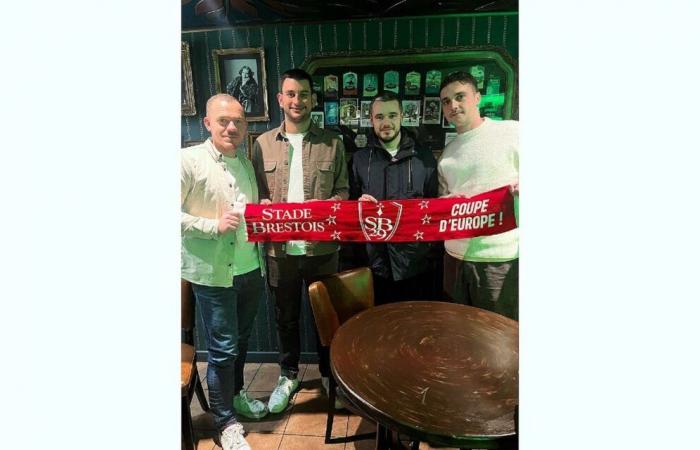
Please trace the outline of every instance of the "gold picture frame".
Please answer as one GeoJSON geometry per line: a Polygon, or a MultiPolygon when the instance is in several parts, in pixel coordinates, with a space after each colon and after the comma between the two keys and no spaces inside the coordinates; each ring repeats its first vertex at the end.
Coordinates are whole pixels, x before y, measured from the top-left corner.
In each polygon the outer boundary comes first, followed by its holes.
{"type": "Polygon", "coordinates": [[[252,151],[255,139],[264,133],[262,132],[248,131],[247,142],[247,157],[252,160],[252,151]]]}
{"type": "Polygon", "coordinates": [[[181,116],[192,116],[196,115],[195,99],[194,94],[194,88],[191,63],[189,45],[184,40],[181,44],[181,116]]]}
{"type": "Polygon", "coordinates": [[[244,108],[248,122],[264,122],[269,120],[265,55],[264,48],[242,48],[240,49],[218,49],[212,51],[212,57],[214,62],[216,87],[217,93],[228,93],[237,98],[244,108]]]}

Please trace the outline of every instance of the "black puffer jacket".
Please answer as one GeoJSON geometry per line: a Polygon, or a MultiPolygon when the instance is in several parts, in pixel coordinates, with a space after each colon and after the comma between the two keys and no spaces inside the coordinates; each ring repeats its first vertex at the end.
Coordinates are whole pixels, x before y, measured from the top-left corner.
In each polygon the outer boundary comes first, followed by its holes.
{"type": "MultiPolygon", "coordinates": [[[[406,130],[402,127],[399,151],[393,159],[373,133],[369,133],[368,147],[353,154],[350,176],[350,199],[357,199],[363,194],[368,194],[379,200],[422,198],[432,198],[437,196],[438,187],[436,161],[431,151],[420,148],[406,130]]],[[[388,244],[366,244],[371,269],[376,276],[400,280],[412,277],[425,271],[429,265],[428,257],[431,247],[431,243],[390,243],[388,244]]]]}

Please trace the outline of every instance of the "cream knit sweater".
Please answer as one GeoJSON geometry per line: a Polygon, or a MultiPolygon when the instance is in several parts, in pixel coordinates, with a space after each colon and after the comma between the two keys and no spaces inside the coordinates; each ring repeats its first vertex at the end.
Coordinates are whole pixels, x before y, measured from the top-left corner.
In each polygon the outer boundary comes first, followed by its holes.
{"type": "MultiPolygon", "coordinates": [[[[471,196],[507,185],[517,183],[519,179],[519,127],[517,121],[495,121],[484,117],[484,122],[475,129],[459,134],[444,150],[438,162],[439,191],[441,196],[456,193],[461,193],[471,196]]],[[[515,259],[519,257],[518,228],[507,232],[491,236],[444,241],[446,250],[452,256],[461,260],[483,262],[501,262],[515,259]]],[[[516,221],[518,217],[518,195],[515,199],[516,221]]]]}

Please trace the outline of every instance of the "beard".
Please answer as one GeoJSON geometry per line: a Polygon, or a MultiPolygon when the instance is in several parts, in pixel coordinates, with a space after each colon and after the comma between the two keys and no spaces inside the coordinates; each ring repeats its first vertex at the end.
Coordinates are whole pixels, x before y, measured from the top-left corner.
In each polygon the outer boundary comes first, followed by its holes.
{"type": "Polygon", "coordinates": [[[378,134],[377,136],[382,142],[387,143],[388,143],[394,140],[399,133],[399,130],[395,129],[391,135],[390,137],[386,138],[381,135],[383,134],[378,134]]]}

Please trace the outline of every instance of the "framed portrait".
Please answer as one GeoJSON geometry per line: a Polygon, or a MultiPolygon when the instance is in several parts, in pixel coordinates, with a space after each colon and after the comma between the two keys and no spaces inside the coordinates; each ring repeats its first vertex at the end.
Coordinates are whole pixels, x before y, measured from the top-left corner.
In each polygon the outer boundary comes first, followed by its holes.
{"type": "Polygon", "coordinates": [[[485,70],[483,65],[475,65],[470,67],[469,72],[476,80],[478,89],[481,90],[484,88],[484,80],[485,70]]]}
{"type": "Polygon", "coordinates": [[[332,99],[338,99],[338,79],[336,75],[331,74],[324,77],[324,94],[325,98],[332,99]]]}
{"type": "Polygon", "coordinates": [[[340,125],[357,126],[359,122],[358,111],[358,98],[341,98],[339,107],[340,121],[340,125]]]}
{"type": "Polygon", "coordinates": [[[250,159],[252,158],[252,153],[253,145],[256,139],[263,133],[261,132],[248,131],[248,134],[246,144],[247,145],[246,152],[247,157],[250,159]]]}
{"type": "Polygon", "coordinates": [[[393,92],[398,94],[399,90],[399,72],[394,70],[384,72],[384,90],[393,92]]]}
{"type": "Polygon", "coordinates": [[[441,124],[441,103],[439,97],[424,97],[423,108],[423,124],[441,124]]]}
{"type": "Polygon", "coordinates": [[[343,75],[343,95],[348,96],[352,96],[357,95],[358,89],[358,81],[357,83],[358,78],[356,73],[352,72],[348,72],[343,75]]]}
{"type": "Polygon", "coordinates": [[[360,127],[372,127],[371,120],[370,115],[371,117],[371,107],[372,100],[361,100],[360,117],[360,127]]]}
{"type": "Polygon", "coordinates": [[[402,100],[401,105],[402,103],[403,116],[402,120],[401,125],[405,127],[415,127],[419,126],[420,114],[420,100],[402,100]]]}
{"type": "Polygon", "coordinates": [[[412,71],[406,74],[404,94],[407,95],[420,95],[421,75],[419,72],[412,71]]]}
{"type": "Polygon", "coordinates": [[[430,70],[426,73],[425,94],[439,94],[439,88],[442,79],[442,75],[441,71],[437,70],[430,70]]]}
{"type": "Polygon", "coordinates": [[[312,111],[311,114],[311,122],[317,127],[322,129],[325,128],[324,123],[324,112],[322,111],[312,111]]]}
{"type": "Polygon", "coordinates": [[[215,68],[216,88],[217,92],[230,94],[240,102],[244,109],[248,122],[263,122],[269,120],[264,48],[243,48],[241,49],[219,49],[211,51],[215,68]]]}
{"type": "Polygon", "coordinates": [[[376,73],[368,73],[364,75],[363,82],[363,97],[369,97],[376,96],[378,93],[378,78],[376,73]]]}
{"type": "Polygon", "coordinates": [[[181,42],[181,115],[186,116],[192,116],[196,115],[193,80],[189,46],[187,42],[181,42]]]}
{"type": "Polygon", "coordinates": [[[324,104],[325,114],[326,125],[338,125],[338,102],[327,102],[324,104]]]}

